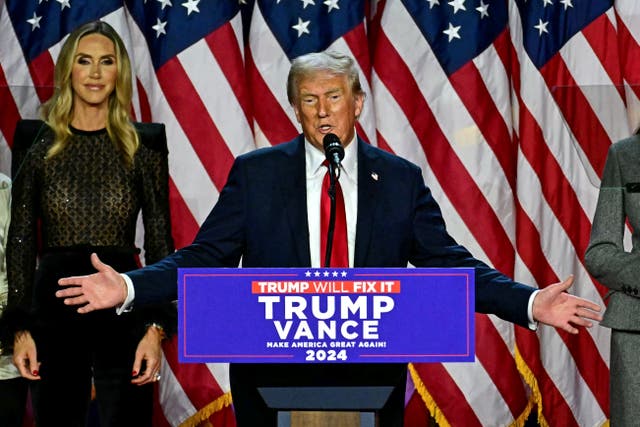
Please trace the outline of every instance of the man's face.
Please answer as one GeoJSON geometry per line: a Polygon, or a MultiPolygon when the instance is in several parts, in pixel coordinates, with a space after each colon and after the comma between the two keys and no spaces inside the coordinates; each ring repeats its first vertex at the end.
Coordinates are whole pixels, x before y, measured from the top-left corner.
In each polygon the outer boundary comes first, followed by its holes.
{"type": "Polygon", "coordinates": [[[335,75],[327,71],[320,71],[300,80],[298,87],[298,98],[293,105],[297,120],[301,124],[303,132],[308,141],[321,150],[323,150],[323,139],[326,134],[332,133],[338,136],[343,145],[347,145],[353,138],[356,118],[361,113],[364,99],[364,95],[353,95],[346,76],[335,75]]]}

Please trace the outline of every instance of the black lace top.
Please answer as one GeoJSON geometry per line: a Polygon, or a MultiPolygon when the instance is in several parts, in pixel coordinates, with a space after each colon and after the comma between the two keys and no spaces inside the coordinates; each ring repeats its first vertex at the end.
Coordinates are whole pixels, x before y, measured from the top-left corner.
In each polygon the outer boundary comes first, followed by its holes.
{"type": "Polygon", "coordinates": [[[52,133],[46,126],[41,134],[25,154],[15,153],[24,159],[14,175],[12,212],[7,251],[7,269],[9,285],[8,306],[28,309],[31,299],[38,248],[37,229],[41,231],[41,245],[43,252],[55,248],[85,246],[114,247],[135,250],[135,235],[138,212],[143,210],[145,258],[147,265],[156,261],[173,251],[168,202],[168,172],[166,142],[162,128],[160,147],[152,148],[143,141],[135,155],[133,167],[126,166],[119,152],[109,138],[106,130],[87,132],[72,129],[74,135],[66,148],[52,159],[44,160],[53,139],[52,133]]]}

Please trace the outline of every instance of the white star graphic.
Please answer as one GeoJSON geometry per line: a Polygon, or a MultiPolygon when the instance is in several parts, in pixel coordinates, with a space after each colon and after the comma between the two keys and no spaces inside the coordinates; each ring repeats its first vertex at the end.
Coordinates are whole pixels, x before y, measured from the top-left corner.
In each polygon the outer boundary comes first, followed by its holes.
{"type": "Polygon", "coordinates": [[[172,7],[172,5],[171,0],[156,0],[161,3],[162,7],[161,8],[163,11],[165,7],[168,6],[172,7]]]}
{"type": "Polygon", "coordinates": [[[565,10],[570,7],[573,8],[572,0],[560,0],[560,3],[564,5],[564,8],[565,10]]]}
{"type": "Polygon", "coordinates": [[[346,271],[342,271],[341,275],[342,277],[346,277],[347,276],[347,272],[346,271]]]}
{"type": "Polygon", "coordinates": [[[339,10],[338,0],[327,0],[322,3],[328,7],[327,13],[331,12],[334,8],[335,9],[339,10]]]}
{"type": "Polygon", "coordinates": [[[333,277],[338,277],[338,272],[336,271],[335,270],[332,274],[333,277]]]}
{"type": "Polygon", "coordinates": [[[40,4],[44,1],[47,1],[48,3],[48,0],[39,0],[38,3],[39,4],[40,4]]]}
{"type": "Polygon", "coordinates": [[[538,24],[534,26],[539,32],[540,37],[542,34],[543,33],[548,33],[547,27],[548,23],[548,20],[547,22],[543,22],[540,18],[538,24]]]}
{"type": "Polygon", "coordinates": [[[323,273],[324,277],[329,277],[330,273],[327,271],[326,271],[323,273]]]}
{"type": "Polygon", "coordinates": [[[310,23],[310,21],[304,21],[303,22],[301,18],[298,18],[298,23],[291,28],[295,29],[298,33],[298,37],[300,37],[305,33],[310,34],[308,27],[310,23]]]}
{"type": "Polygon", "coordinates": [[[246,0],[239,0],[239,5],[245,5],[247,4],[246,0]]]}
{"type": "Polygon", "coordinates": [[[553,1],[551,0],[543,0],[543,7],[546,7],[548,5],[553,5],[553,1]]]}
{"type": "Polygon", "coordinates": [[[315,1],[313,0],[300,0],[303,4],[303,9],[307,9],[305,8],[309,5],[315,5],[315,1]]]}
{"type": "Polygon", "coordinates": [[[71,8],[70,1],[71,0],[55,0],[61,4],[61,10],[64,10],[65,7],[71,8]]]}
{"type": "Polygon", "coordinates": [[[459,29],[460,30],[461,26],[454,26],[450,23],[449,22],[449,27],[448,29],[443,31],[444,34],[448,35],[448,41],[451,42],[454,38],[461,39],[461,37],[458,33],[459,29]]]}
{"type": "Polygon", "coordinates": [[[195,12],[200,13],[198,6],[200,0],[187,0],[187,2],[180,4],[183,6],[187,9],[187,14],[190,16],[191,12],[195,12]]]}
{"type": "Polygon", "coordinates": [[[429,9],[431,9],[436,5],[440,5],[439,0],[426,0],[429,4],[429,9]]]}
{"type": "Polygon", "coordinates": [[[314,273],[315,277],[319,277],[320,275],[320,273],[321,272],[317,271],[314,273]]]}
{"type": "Polygon", "coordinates": [[[448,4],[454,8],[454,14],[458,12],[456,11],[462,10],[466,10],[466,8],[464,5],[465,0],[453,0],[448,3],[448,4]]]}
{"type": "Polygon", "coordinates": [[[480,19],[482,19],[485,17],[489,17],[488,10],[489,5],[488,4],[484,4],[483,0],[480,0],[480,6],[475,9],[476,10],[480,13],[480,19]]]}
{"type": "Polygon", "coordinates": [[[25,21],[32,25],[32,30],[33,32],[36,28],[40,28],[40,24],[39,23],[42,18],[42,16],[37,16],[35,12],[33,13],[33,17],[25,21]]]}
{"type": "Polygon", "coordinates": [[[161,34],[166,34],[165,26],[167,25],[167,21],[163,22],[158,18],[156,24],[151,27],[156,31],[156,38],[159,38],[161,34]]]}
{"type": "Polygon", "coordinates": [[[305,273],[306,278],[307,277],[310,277],[311,276],[311,272],[307,270],[305,273]]]}

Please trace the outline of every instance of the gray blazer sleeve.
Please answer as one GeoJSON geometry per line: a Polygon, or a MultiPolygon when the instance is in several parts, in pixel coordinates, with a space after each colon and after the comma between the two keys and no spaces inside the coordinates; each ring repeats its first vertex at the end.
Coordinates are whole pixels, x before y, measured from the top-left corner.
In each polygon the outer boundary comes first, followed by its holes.
{"type": "Polygon", "coordinates": [[[604,285],[614,291],[620,291],[629,295],[640,297],[640,251],[639,238],[640,224],[640,193],[632,189],[628,191],[625,186],[638,184],[640,191],[640,138],[636,136],[613,144],[609,150],[602,178],[598,200],[592,226],[590,242],[585,254],[585,265],[590,274],[604,285]],[[633,229],[633,248],[626,252],[623,243],[625,226],[627,219],[633,229]]]}

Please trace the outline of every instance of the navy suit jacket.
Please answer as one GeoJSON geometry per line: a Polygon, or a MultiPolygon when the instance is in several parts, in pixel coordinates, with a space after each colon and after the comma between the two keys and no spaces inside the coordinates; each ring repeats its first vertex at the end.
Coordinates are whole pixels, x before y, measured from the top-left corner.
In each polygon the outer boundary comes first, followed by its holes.
{"type": "MultiPolygon", "coordinates": [[[[201,227],[193,243],[153,265],[128,273],[135,286],[135,306],[177,297],[177,267],[237,267],[241,259],[243,267],[308,267],[310,263],[307,211],[304,137],[300,135],[292,141],[272,147],[255,150],[236,159],[218,201],[201,227]]],[[[447,233],[440,209],[425,184],[419,167],[404,159],[381,150],[358,139],[358,207],[354,267],[406,267],[408,262],[417,267],[474,267],[476,274],[476,312],[495,314],[504,319],[523,326],[528,324],[527,303],[534,288],[517,283],[476,259],[447,233]]]]}

